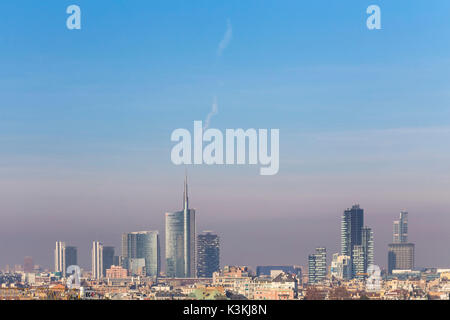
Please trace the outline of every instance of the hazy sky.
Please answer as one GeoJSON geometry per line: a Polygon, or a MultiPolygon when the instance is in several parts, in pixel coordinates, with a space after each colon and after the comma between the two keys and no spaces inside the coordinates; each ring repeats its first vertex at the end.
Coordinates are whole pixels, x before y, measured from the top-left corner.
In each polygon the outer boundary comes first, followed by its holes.
{"type": "Polygon", "coordinates": [[[178,127],[192,130],[194,120],[205,120],[216,102],[219,112],[210,118],[211,128],[280,128],[280,170],[277,176],[259,176],[259,166],[190,166],[190,204],[197,209],[197,228],[218,231],[222,242],[222,264],[304,264],[316,246],[327,246],[329,256],[340,249],[340,217],[344,209],[358,202],[365,211],[365,223],[375,231],[375,263],[386,266],[388,244],[392,238],[392,223],[402,209],[409,211],[410,240],[416,244],[416,266],[450,266],[450,75],[450,1],[285,1],[117,1],[18,1],[0,2],[0,252],[0,265],[23,263],[23,256],[31,255],[38,264],[53,268],[53,250],[57,239],[79,247],[79,264],[90,269],[90,243],[96,239],[119,250],[121,232],[159,229],[164,247],[164,212],[181,209],[184,168],[173,165],[170,160],[171,132],[178,127]],[[381,6],[382,30],[369,31],[366,27],[366,7],[372,3],[381,6]],[[82,30],[66,29],[66,7],[76,2],[82,9],[82,30]]]}

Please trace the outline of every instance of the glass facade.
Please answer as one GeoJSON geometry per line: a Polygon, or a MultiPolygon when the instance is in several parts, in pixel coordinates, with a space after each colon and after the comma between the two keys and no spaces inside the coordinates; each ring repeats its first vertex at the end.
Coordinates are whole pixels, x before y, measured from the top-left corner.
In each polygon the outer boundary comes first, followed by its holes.
{"type": "Polygon", "coordinates": [[[401,213],[400,211],[400,216],[399,220],[395,220],[394,222],[393,233],[393,243],[407,243],[408,241],[408,212],[404,211],[402,211],[401,213]]]}
{"type": "Polygon", "coordinates": [[[71,246],[67,246],[65,249],[65,257],[66,261],[65,263],[67,267],[71,266],[72,265],[78,265],[77,260],[77,247],[71,246]]]}
{"type": "Polygon", "coordinates": [[[197,276],[200,278],[211,278],[213,273],[214,272],[219,271],[220,265],[220,258],[219,239],[218,235],[214,234],[210,232],[206,232],[197,236],[197,276]]]}
{"type": "Polygon", "coordinates": [[[359,207],[359,205],[355,205],[350,209],[345,210],[341,222],[341,254],[353,257],[352,256],[353,252],[353,246],[362,244],[362,231],[364,224],[364,210],[359,207]]]}
{"type": "Polygon", "coordinates": [[[184,185],[183,206],[183,211],[169,212],[165,214],[166,236],[166,273],[168,277],[187,278],[196,276],[196,245],[195,214],[195,210],[189,208],[187,178],[184,185]]]}
{"type": "Polygon", "coordinates": [[[106,275],[106,270],[111,268],[110,267],[113,265],[114,261],[114,256],[115,248],[111,246],[104,246],[103,249],[103,275],[106,275]]]}
{"type": "Polygon", "coordinates": [[[168,277],[175,277],[179,278],[190,277],[195,277],[195,210],[188,209],[185,211],[177,211],[179,212],[166,213],[166,272],[168,277]]]}
{"type": "Polygon", "coordinates": [[[389,244],[388,249],[388,271],[391,275],[392,270],[414,270],[414,250],[415,246],[411,243],[395,243],[393,244],[389,244]]]}
{"type": "Polygon", "coordinates": [[[158,231],[142,231],[136,232],[126,233],[122,235],[122,251],[123,267],[129,270],[133,273],[132,267],[130,262],[133,259],[144,259],[139,263],[145,262],[145,274],[148,276],[158,276],[160,272],[160,250],[159,235],[158,231]]]}

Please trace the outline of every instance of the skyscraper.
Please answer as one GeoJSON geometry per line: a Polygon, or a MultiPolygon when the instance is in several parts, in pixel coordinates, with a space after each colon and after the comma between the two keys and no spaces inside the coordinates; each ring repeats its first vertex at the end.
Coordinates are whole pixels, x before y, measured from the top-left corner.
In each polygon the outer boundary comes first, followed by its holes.
{"type": "Polygon", "coordinates": [[[407,243],[408,241],[408,212],[404,211],[400,212],[399,220],[394,220],[393,229],[393,243],[407,243]]]}
{"type": "Polygon", "coordinates": [[[165,216],[166,234],[166,272],[167,276],[180,278],[196,276],[195,251],[195,210],[189,209],[188,192],[187,177],[185,177],[183,203],[183,210],[176,212],[167,212],[165,216]]]}
{"type": "Polygon", "coordinates": [[[71,246],[66,246],[65,250],[65,254],[66,268],[72,265],[77,265],[77,247],[71,246]]]}
{"type": "Polygon", "coordinates": [[[392,270],[414,270],[414,253],[415,245],[411,243],[394,243],[388,245],[388,271],[391,275],[392,270]]]}
{"type": "Polygon", "coordinates": [[[353,253],[353,246],[362,244],[362,229],[364,225],[364,212],[359,205],[353,205],[351,209],[345,210],[341,220],[341,254],[346,255],[352,257],[353,253]]]}
{"type": "Polygon", "coordinates": [[[362,230],[362,244],[364,249],[365,261],[364,272],[366,273],[369,266],[374,264],[374,240],[373,233],[372,229],[366,226],[362,230]]]}
{"type": "Polygon", "coordinates": [[[363,278],[367,271],[368,266],[374,264],[374,243],[372,230],[368,226],[364,227],[364,210],[358,205],[353,205],[351,209],[345,210],[341,220],[341,255],[348,256],[350,257],[352,269],[352,277],[363,278]]]}
{"type": "Polygon", "coordinates": [[[398,269],[399,270],[413,270],[414,266],[415,246],[413,243],[408,243],[408,212],[404,211],[400,211],[400,216],[398,220],[394,220],[393,237],[393,243],[388,245],[388,272],[392,274],[392,270],[398,269]]]}
{"type": "Polygon", "coordinates": [[[122,265],[132,273],[137,273],[135,271],[144,267],[145,271],[143,272],[148,276],[159,276],[160,270],[160,250],[159,235],[158,231],[141,231],[137,232],[125,233],[122,236],[122,265]]]}
{"type": "Polygon", "coordinates": [[[64,276],[65,276],[66,270],[65,248],[66,248],[65,242],[58,241],[57,240],[56,245],[54,252],[55,268],[55,272],[59,272],[64,276]]]}
{"type": "Polygon", "coordinates": [[[202,234],[198,235],[197,240],[197,276],[200,278],[208,278],[212,277],[213,272],[218,271],[220,267],[220,259],[219,236],[210,232],[206,231],[202,234]]]}
{"type": "Polygon", "coordinates": [[[316,248],[316,253],[308,256],[308,284],[314,284],[319,283],[325,279],[327,274],[326,255],[326,248],[322,247],[318,247],[320,248],[316,248]]]}
{"type": "Polygon", "coordinates": [[[352,274],[353,278],[362,279],[365,277],[366,267],[366,260],[365,249],[363,245],[356,245],[353,247],[352,258],[352,274]]]}
{"type": "Polygon", "coordinates": [[[66,272],[68,267],[72,265],[77,265],[77,248],[73,246],[66,246],[66,242],[58,241],[57,240],[56,245],[54,252],[55,262],[55,272],[61,272],[62,276],[66,276],[66,272]]]}
{"type": "Polygon", "coordinates": [[[111,246],[104,246],[103,249],[103,269],[102,274],[105,275],[106,275],[106,270],[111,268],[110,267],[113,265],[114,260],[114,256],[115,248],[111,246]]]}
{"type": "Polygon", "coordinates": [[[103,245],[99,242],[94,240],[91,253],[92,261],[92,278],[95,279],[101,279],[103,276],[103,245]]]}

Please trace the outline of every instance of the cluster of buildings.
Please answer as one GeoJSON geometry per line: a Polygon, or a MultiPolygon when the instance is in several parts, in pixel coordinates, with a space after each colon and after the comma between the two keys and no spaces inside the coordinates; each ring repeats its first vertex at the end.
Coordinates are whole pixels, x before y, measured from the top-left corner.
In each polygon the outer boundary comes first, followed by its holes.
{"type": "MultiPolygon", "coordinates": [[[[206,231],[196,236],[195,210],[189,207],[188,186],[186,177],[184,185],[183,202],[183,209],[175,212],[166,212],[165,217],[165,246],[166,270],[164,275],[170,278],[205,278],[212,277],[213,272],[219,271],[220,257],[219,237],[211,231],[206,231]]],[[[122,234],[121,249],[121,255],[115,255],[115,248],[111,246],[104,246],[100,241],[93,241],[91,255],[92,266],[91,279],[112,278],[121,278],[125,275],[130,276],[158,277],[162,275],[161,266],[160,239],[158,231],[136,231],[122,234]]],[[[77,264],[77,248],[72,246],[66,246],[65,242],[57,241],[55,251],[55,272],[59,272],[62,276],[66,276],[68,266],[77,264]]]]}
{"type": "MultiPolygon", "coordinates": [[[[342,280],[348,280],[357,279],[364,280],[371,276],[374,271],[374,235],[372,229],[364,225],[364,210],[358,205],[353,205],[352,208],[346,209],[341,218],[341,252],[333,254],[329,272],[334,278],[342,280]]],[[[414,243],[408,243],[408,212],[402,211],[398,220],[394,220],[393,242],[388,247],[388,274],[401,271],[412,271],[414,268],[414,243]]],[[[328,276],[326,248],[320,246],[314,254],[309,255],[308,260],[308,272],[309,276],[308,281],[310,285],[320,283],[328,276]]]]}
{"type": "Polygon", "coordinates": [[[44,270],[34,265],[31,257],[25,257],[23,266],[17,266],[0,273],[0,299],[144,299],[163,300],[186,299],[252,299],[256,300],[337,299],[448,299],[450,291],[450,269],[414,269],[414,244],[408,242],[408,213],[402,211],[398,220],[394,221],[393,241],[388,247],[388,269],[383,271],[374,265],[374,235],[372,229],[364,224],[364,210],[357,204],[344,211],[341,220],[341,251],[332,255],[331,264],[327,263],[327,252],[325,247],[319,247],[309,256],[307,269],[300,266],[258,266],[255,273],[248,266],[225,266],[220,269],[220,249],[219,236],[209,231],[196,235],[195,210],[189,207],[187,178],[184,183],[183,210],[165,213],[165,254],[166,270],[162,273],[159,231],[154,230],[122,233],[121,254],[116,256],[115,247],[103,245],[99,240],[92,243],[91,256],[92,265],[90,271],[81,270],[77,265],[77,248],[57,240],[54,252],[54,271],[44,270]]]}

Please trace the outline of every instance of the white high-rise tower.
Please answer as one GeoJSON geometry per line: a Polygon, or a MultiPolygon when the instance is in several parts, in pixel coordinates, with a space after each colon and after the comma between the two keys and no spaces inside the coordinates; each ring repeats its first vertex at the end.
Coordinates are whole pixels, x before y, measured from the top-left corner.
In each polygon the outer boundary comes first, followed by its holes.
{"type": "Polygon", "coordinates": [[[55,265],[55,272],[61,272],[63,276],[65,276],[66,270],[66,261],[65,256],[66,250],[66,246],[65,242],[60,241],[56,241],[56,246],[54,251],[55,265]]]}
{"type": "Polygon", "coordinates": [[[103,246],[100,242],[96,241],[93,242],[92,251],[92,278],[95,279],[101,279],[103,276],[103,246]]]}

